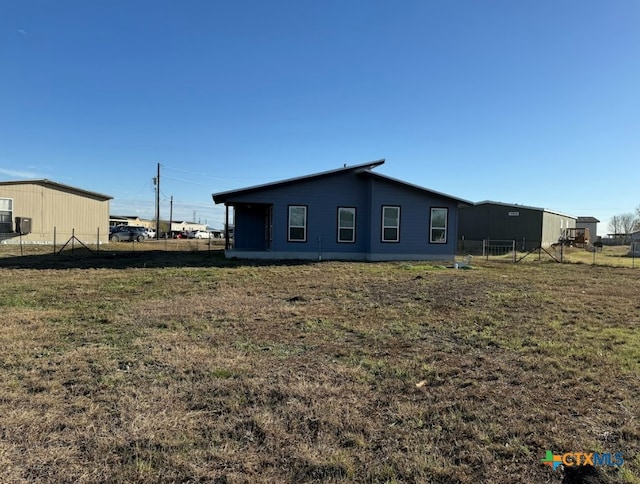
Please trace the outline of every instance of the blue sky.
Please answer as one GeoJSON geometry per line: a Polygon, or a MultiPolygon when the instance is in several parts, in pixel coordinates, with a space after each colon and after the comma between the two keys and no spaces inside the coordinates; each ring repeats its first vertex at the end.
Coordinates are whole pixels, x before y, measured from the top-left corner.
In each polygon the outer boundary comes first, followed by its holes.
{"type": "Polygon", "coordinates": [[[156,166],[161,163],[161,216],[168,218],[170,196],[174,198],[174,219],[195,219],[221,228],[225,209],[212,203],[213,193],[385,158],[386,162],[377,172],[472,201],[490,200],[542,207],[574,215],[599,217],[602,234],[611,215],[634,211],[640,204],[640,4],[637,0],[595,1],[558,0],[291,1],[0,0],[0,180],[44,178],[113,196],[111,214],[153,216],[156,166]]]}

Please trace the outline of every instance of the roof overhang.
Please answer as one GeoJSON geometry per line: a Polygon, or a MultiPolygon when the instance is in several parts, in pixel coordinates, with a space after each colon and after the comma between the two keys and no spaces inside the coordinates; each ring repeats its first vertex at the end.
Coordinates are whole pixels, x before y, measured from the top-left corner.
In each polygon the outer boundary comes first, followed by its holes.
{"type": "Polygon", "coordinates": [[[216,193],[212,194],[213,201],[217,204],[221,203],[225,203],[231,198],[267,189],[275,188],[297,183],[330,176],[341,173],[350,172],[367,172],[376,167],[384,164],[385,159],[374,161],[357,165],[345,166],[341,168],[299,177],[291,178],[283,180],[249,187],[240,189],[216,193]]]}
{"type": "Polygon", "coordinates": [[[529,206],[518,204],[511,204],[486,200],[471,205],[477,206],[488,205],[494,205],[512,208],[518,210],[516,209],[521,209],[537,211],[544,212],[564,217],[574,219],[578,218],[575,216],[569,215],[561,212],[540,207],[529,206]]]}
{"type": "Polygon", "coordinates": [[[61,191],[67,192],[79,195],[104,201],[114,199],[111,196],[86,190],[52,181],[47,179],[37,179],[33,180],[22,180],[6,181],[0,182],[0,186],[19,185],[38,185],[61,191]]]}
{"type": "Polygon", "coordinates": [[[440,192],[436,191],[417,185],[410,183],[391,177],[377,173],[371,172],[367,172],[363,175],[377,179],[382,180],[424,193],[436,197],[456,202],[463,206],[468,205],[470,206],[475,204],[473,202],[456,197],[440,192]]]}

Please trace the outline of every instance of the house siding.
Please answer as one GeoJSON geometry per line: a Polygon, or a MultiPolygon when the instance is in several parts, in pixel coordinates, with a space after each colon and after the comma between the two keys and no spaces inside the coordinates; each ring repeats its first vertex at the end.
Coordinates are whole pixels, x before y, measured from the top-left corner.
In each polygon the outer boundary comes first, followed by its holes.
{"type": "Polygon", "coordinates": [[[423,193],[418,191],[404,189],[398,185],[380,180],[373,180],[372,189],[371,245],[370,252],[376,254],[404,255],[413,254],[419,255],[427,253],[431,254],[437,258],[448,256],[452,258],[455,254],[456,234],[454,229],[457,225],[457,204],[439,197],[430,197],[423,193]],[[400,242],[382,242],[382,206],[400,206],[400,242]],[[429,243],[430,216],[431,208],[442,208],[448,208],[448,232],[447,243],[443,244],[429,243]]]}
{"type": "Polygon", "coordinates": [[[252,257],[335,259],[382,260],[433,259],[452,259],[455,255],[457,216],[457,202],[445,197],[430,196],[424,191],[408,188],[399,184],[350,172],[345,172],[317,179],[303,180],[285,186],[267,187],[258,191],[228,197],[225,203],[235,206],[235,235],[234,248],[227,255],[238,255],[238,251],[250,251],[252,257]],[[400,225],[400,241],[396,243],[381,242],[381,215],[383,205],[401,206],[400,225]],[[303,205],[307,207],[307,241],[287,241],[288,208],[292,205],[303,205]],[[260,244],[254,239],[261,223],[264,232],[264,223],[248,212],[262,204],[272,207],[272,238],[269,254],[260,253],[260,244]],[[448,208],[448,238],[445,244],[429,244],[429,220],[431,207],[448,208]],[[337,241],[337,207],[356,207],[355,242],[341,243],[337,241]]]}
{"type": "MultiPolygon", "coordinates": [[[[353,253],[365,251],[366,232],[364,222],[367,218],[365,180],[360,179],[354,174],[350,173],[342,176],[334,176],[321,180],[311,180],[273,189],[267,189],[242,197],[229,199],[228,203],[252,205],[261,204],[272,205],[272,237],[271,250],[275,252],[331,252],[335,251],[353,253]],[[288,242],[287,237],[288,208],[291,205],[307,205],[307,242],[288,242]],[[337,243],[337,210],[338,206],[356,207],[356,243],[337,243]],[[354,190],[354,183],[362,186],[362,190],[354,190]]],[[[242,218],[246,224],[251,226],[256,223],[265,224],[261,221],[251,220],[240,206],[235,213],[235,249],[254,249],[255,244],[251,236],[242,232],[241,224],[236,222],[242,218]]]]}

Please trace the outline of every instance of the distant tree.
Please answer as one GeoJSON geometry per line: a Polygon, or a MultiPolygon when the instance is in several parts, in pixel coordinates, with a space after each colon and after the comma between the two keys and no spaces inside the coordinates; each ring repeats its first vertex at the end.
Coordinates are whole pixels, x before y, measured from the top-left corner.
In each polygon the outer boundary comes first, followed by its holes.
{"type": "Polygon", "coordinates": [[[620,234],[622,233],[622,228],[621,224],[620,215],[614,215],[610,220],[608,226],[609,233],[613,235],[620,234]]]}
{"type": "Polygon", "coordinates": [[[608,229],[610,234],[615,234],[621,239],[626,240],[628,235],[632,233],[640,230],[640,205],[635,210],[635,212],[626,213],[614,215],[609,221],[608,229]]]}
{"type": "Polygon", "coordinates": [[[619,216],[622,230],[623,234],[629,234],[633,232],[637,222],[636,218],[634,213],[624,213],[619,216]]]}
{"type": "Polygon", "coordinates": [[[638,219],[634,213],[624,213],[622,214],[615,215],[610,219],[608,227],[611,234],[615,234],[622,239],[626,241],[628,235],[637,230],[638,224],[638,219]]]}

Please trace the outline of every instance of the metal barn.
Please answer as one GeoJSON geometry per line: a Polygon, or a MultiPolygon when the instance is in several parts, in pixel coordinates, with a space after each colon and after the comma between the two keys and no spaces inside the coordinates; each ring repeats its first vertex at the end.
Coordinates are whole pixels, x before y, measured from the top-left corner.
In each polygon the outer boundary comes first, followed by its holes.
{"type": "Polygon", "coordinates": [[[24,181],[8,181],[0,182],[0,243],[17,243],[21,241],[26,243],[63,244],[73,236],[84,243],[91,244],[107,242],[109,235],[109,202],[112,197],[43,179],[24,181]]]}
{"type": "Polygon", "coordinates": [[[459,227],[458,236],[461,242],[468,241],[516,241],[516,249],[525,251],[532,250],[538,247],[548,247],[558,241],[567,229],[575,228],[577,218],[572,216],[542,208],[488,201],[483,201],[470,206],[461,207],[459,213],[459,227]]]}

